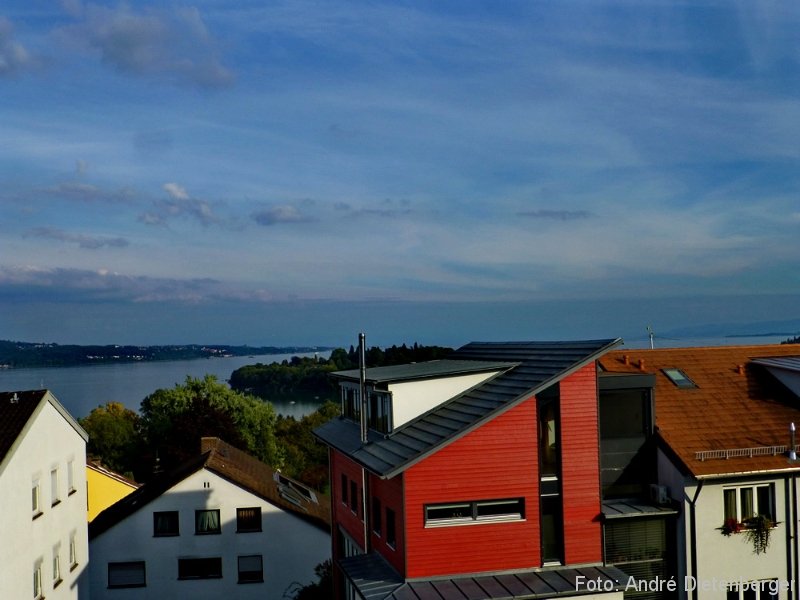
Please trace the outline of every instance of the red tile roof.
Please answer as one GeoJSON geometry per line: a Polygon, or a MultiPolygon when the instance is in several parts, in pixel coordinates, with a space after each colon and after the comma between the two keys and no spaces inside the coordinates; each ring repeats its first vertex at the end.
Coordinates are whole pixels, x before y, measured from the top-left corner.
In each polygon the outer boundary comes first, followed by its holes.
{"type": "Polygon", "coordinates": [[[800,428],[800,400],[772,376],[765,367],[751,363],[754,358],[800,356],[800,344],[654,349],[630,349],[611,351],[598,361],[605,373],[646,373],[655,375],[655,407],[657,432],[689,473],[699,477],[714,475],[800,469],[800,463],[790,463],[785,452],[773,453],[772,447],[789,446],[789,425],[794,421],[800,428]],[[661,370],[676,367],[697,385],[691,388],[679,388],[661,370]],[[703,455],[698,452],[728,450],[728,457],[703,455]],[[752,457],[746,449],[758,448],[752,457]]]}

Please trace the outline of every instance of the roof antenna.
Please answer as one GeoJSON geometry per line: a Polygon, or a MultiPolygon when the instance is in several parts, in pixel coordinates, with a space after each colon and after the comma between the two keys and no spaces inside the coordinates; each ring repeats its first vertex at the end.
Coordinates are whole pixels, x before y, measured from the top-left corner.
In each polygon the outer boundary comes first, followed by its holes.
{"type": "Polygon", "coordinates": [[[648,337],[649,337],[650,349],[654,349],[654,334],[653,329],[651,325],[647,325],[648,337]]]}

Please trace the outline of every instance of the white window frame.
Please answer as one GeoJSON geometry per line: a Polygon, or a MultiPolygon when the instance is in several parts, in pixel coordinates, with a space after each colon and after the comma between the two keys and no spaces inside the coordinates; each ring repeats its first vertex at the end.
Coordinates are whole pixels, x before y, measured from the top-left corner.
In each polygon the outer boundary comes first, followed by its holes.
{"type": "Polygon", "coordinates": [[[515,498],[491,499],[444,503],[425,504],[424,509],[424,522],[426,528],[457,525],[467,525],[514,521],[521,521],[525,519],[525,499],[521,497],[515,498]],[[505,504],[518,509],[513,511],[495,514],[481,515],[481,508],[505,504]],[[453,509],[454,516],[443,518],[431,517],[428,511],[453,509]]]}
{"type": "Polygon", "coordinates": [[[53,548],[52,570],[53,580],[53,588],[57,587],[62,581],[61,567],[60,556],[60,544],[56,544],[53,548]]]}
{"type": "Polygon", "coordinates": [[[38,560],[34,565],[33,576],[33,599],[40,599],[44,597],[43,593],[42,576],[42,560],[38,560]]]}
{"type": "Polygon", "coordinates": [[[750,591],[755,592],[755,600],[777,600],[780,596],[780,591],[783,589],[782,584],[777,578],[743,582],[743,585],[737,584],[730,584],[727,591],[726,598],[732,600],[744,600],[746,592],[750,591]]]}
{"type": "Polygon", "coordinates": [[[58,466],[50,470],[51,496],[51,506],[55,506],[60,503],[59,477],[58,466]]]}
{"type": "Polygon", "coordinates": [[[71,532],[69,540],[69,560],[70,570],[74,570],[78,566],[77,545],[77,535],[75,532],[71,532]]]}
{"type": "Polygon", "coordinates": [[[723,518],[726,519],[730,518],[727,512],[726,503],[726,497],[729,493],[733,493],[735,497],[736,513],[735,517],[737,523],[743,523],[749,518],[763,514],[767,515],[774,523],[776,519],[775,510],[775,485],[773,481],[766,483],[755,483],[746,485],[726,486],[723,489],[723,518]],[[750,491],[754,515],[743,516],[742,509],[742,491],[750,491]],[[765,509],[759,505],[759,489],[768,489],[769,506],[765,509]]]}

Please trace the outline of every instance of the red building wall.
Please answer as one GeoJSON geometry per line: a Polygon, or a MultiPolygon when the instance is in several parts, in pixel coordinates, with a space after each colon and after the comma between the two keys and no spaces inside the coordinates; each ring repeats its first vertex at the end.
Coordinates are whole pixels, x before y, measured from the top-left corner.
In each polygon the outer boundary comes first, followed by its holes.
{"type": "Polygon", "coordinates": [[[562,495],[564,511],[564,521],[565,559],[567,564],[593,563],[602,561],[602,537],[600,515],[601,509],[599,463],[598,404],[595,363],[591,363],[563,380],[560,387],[562,486],[562,495]]]}
{"type": "Polygon", "coordinates": [[[337,546],[336,540],[338,526],[342,528],[360,547],[364,548],[364,530],[362,504],[362,470],[360,466],[337,451],[331,450],[331,481],[333,528],[334,550],[337,546]],[[350,481],[356,482],[356,491],[358,496],[357,505],[357,514],[352,511],[350,505],[351,492],[350,487],[350,481]],[[342,503],[341,477],[343,473],[347,479],[347,504],[342,503]]]}
{"type": "Polygon", "coordinates": [[[540,553],[536,401],[529,399],[437,452],[405,472],[406,576],[410,578],[523,568],[540,566],[540,553]],[[527,519],[521,521],[424,528],[424,504],[508,498],[524,497],[527,519]]]}
{"type": "Polygon", "coordinates": [[[405,530],[403,500],[403,475],[401,474],[391,479],[383,480],[373,475],[370,476],[370,492],[372,496],[376,497],[380,500],[382,516],[382,526],[383,532],[381,536],[375,535],[370,525],[371,537],[371,545],[373,549],[383,555],[386,559],[402,576],[405,572],[405,530]],[[395,532],[396,542],[394,548],[387,544],[387,526],[386,511],[387,507],[394,511],[396,520],[395,532]]]}

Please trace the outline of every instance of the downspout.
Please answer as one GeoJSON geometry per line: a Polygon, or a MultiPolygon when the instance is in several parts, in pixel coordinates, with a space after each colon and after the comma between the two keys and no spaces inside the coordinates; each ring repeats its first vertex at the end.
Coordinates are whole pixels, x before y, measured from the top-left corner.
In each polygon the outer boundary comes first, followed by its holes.
{"type": "Polygon", "coordinates": [[[791,505],[791,515],[792,521],[791,523],[792,537],[794,541],[794,566],[792,592],[793,598],[796,600],[800,597],[800,590],[797,589],[800,584],[800,569],[798,553],[798,525],[797,502],[797,490],[796,475],[793,474],[791,478],[792,485],[791,494],[792,498],[791,505]]]}
{"type": "MultiPolygon", "coordinates": [[[[362,448],[368,443],[368,422],[367,415],[368,403],[366,390],[365,333],[359,333],[359,390],[361,410],[360,411],[360,439],[362,448]]],[[[367,481],[367,476],[366,469],[362,466],[361,470],[362,478],[362,512],[364,548],[365,554],[369,552],[369,538],[368,517],[369,509],[368,504],[367,481]]]]}
{"type": "MultiPolygon", "coordinates": [[[[784,478],[785,484],[785,490],[784,497],[785,502],[786,544],[786,557],[787,581],[793,581],[793,566],[794,562],[793,557],[793,549],[794,529],[792,521],[793,505],[792,494],[792,490],[790,486],[791,479],[789,475],[784,478]]],[[[795,598],[795,590],[793,585],[790,589],[791,593],[791,598],[795,598]]]]}
{"type": "MultiPolygon", "coordinates": [[[[690,545],[691,549],[690,574],[691,580],[696,582],[698,566],[697,561],[697,535],[696,512],[696,502],[703,487],[704,482],[700,480],[694,494],[694,497],[689,501],[690,507],[690,545]]],[[[697,586],[694,584],[691,595],[693,600],[697,600],[697,586]]]]}

